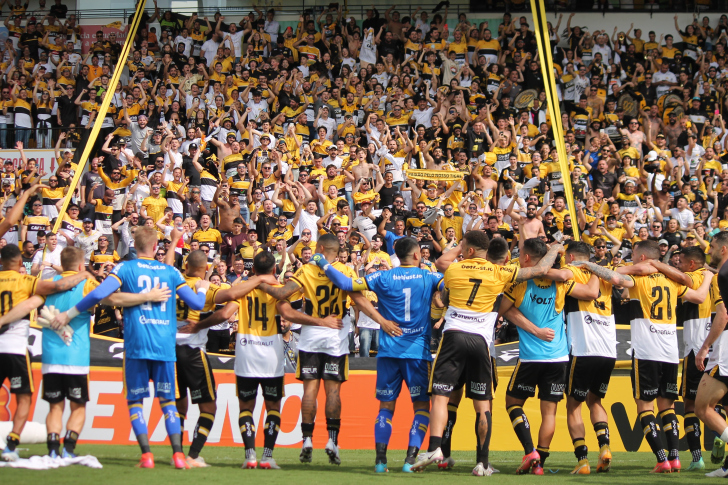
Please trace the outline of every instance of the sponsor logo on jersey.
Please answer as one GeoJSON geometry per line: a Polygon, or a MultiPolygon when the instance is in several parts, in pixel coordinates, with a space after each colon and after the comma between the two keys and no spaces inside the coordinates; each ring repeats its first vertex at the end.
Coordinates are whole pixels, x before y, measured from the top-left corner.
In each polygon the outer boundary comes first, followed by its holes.
{"type": "Polygon", "coordinates": [[[602,383],[600,386],[599,392],[602,393],[606,393],[608,389],[608,383],[602,383]]]}
{"type": "Polygon", "coordinates": [[[419,395],[422,391],[422,390],[421,386],[412,386],[408,388],[411,395],[419,395]]]}
{"type": "Polygon", "coordinates": [[[488,383],[483,383],[471,382],[470,391],[473,393],[479,394],[483,394],[484,395],[487,391],[488,387],[488,383]]]}
{"type": "Polygon", "coordinates": [[[532,294],[531,293],[530,298],[531,302],[534,303],[541,305],[549,305],[554,302],[554,298],[553,297],[549,297],[545,298],[532,294]]]}
{"type": "Polygon", "coordinates": [[[657,328],[656,326],[651,324],[649,329],[651,334],[652,333],[660,335],[667,336],[675,335],[676,333],[676,329],[672,328],[662,329],[657,328]]]}
{"type": "Polygon", "coordinates": [[[678,391],[678,387],[676,383],[667,383],[666,388],[667,391],[677,393],[678,391]]]}
{"type": "Polygon", "coordinates": [[[597,318],[594,317],[590,315],[586,315],[584,318],[584,322],[588,325],[594,324],[603,326],[608,327],[610,326],[610,322],[597,318]]]}
{"type": "Polygon", "coordinates": [[[150,392],[148,387],[142,387],[140,388],[130,389],[129,392],[134,395],[142,394],[150,392]]]}
{"type": "Polygon", "coordinates": [[[53,399],[61,396],[61,392],[59,391],[55,391],[53,392],[45,392],[45,397],[53,399]]]}
{"type": "Polygon", "coordinates": [[[316,367],[302,367],[301,372],[305,374],[316,374],[318,370],[316,367]]]}
{"type": "Polygon", "coordinates": [[[263,392],[268,395],[274,395],[274,396],[278,394],[278,388],[274,386],[273,387],[269,386],[265,386],[263,392]]]}
{"type": "Polygon", "coordinates": [[[257,389],[253,390],[245,391],[239,391],[239,395],[243,397],[249,397],[257,395],[257,389]]]}
{"type": "Polygon", "coordinates": [[[531,393],[535,393],[535,387],[522,384],[519,384],[515,387],[518,389],[527,392],[531,393]]]}
{"type": "Polygon", "coordinates": [[[162,319],[148,318],[143,315],[142,314],[139,318],[139,322],[142,324],[159,325],[169,325],[170,321],[165,319],[162,319]]]}
{"type": "Polygon", "coordinates": [[[658,389],[656,388],[654,389],[646,389],[642,390],[642,394],[648,396],[657,395],[658,391],[658,389]]]}
{"type": "Polygon", "coordinates": [[[327,363],[325,364],[324,373],[326,374],[330,374],[337,375],[339,372],[339,365],[334,363],[327,363]]]}
{"type": "Polygon", "coordinates": [[[575,396],[584,397],[586,397],[588,393],[588,391],[576,389],[573,389],[572,392],[575,396]]]}
{"type": "Polygon", "coordinates": [[[79,386],[78,388],[71,388],[69,391],[69,398],[76,399],[80,399],[82,395],[82,390],[79,386]]]}
{"type": "Polygon", "coordinates": [[[390,389],[381,389],[377,388],[376,391],[376,395],[383,396],[391,396],[394,394],[394,390],[390,389]]]}
{"type": "Polygon", "coordinates": [[[22,377],[18,376],[19,377],[12,377],[10,380],[11,385],[11,389],[16,389],[21,387],[22,385],[22,377]]]}
{"type": "Polygon", "coordinates": [[[202,396],[202,391],[198,389],[194,390],[191,390],[190,395],[192,400],[193,399],[200,399],[202,396]]]}

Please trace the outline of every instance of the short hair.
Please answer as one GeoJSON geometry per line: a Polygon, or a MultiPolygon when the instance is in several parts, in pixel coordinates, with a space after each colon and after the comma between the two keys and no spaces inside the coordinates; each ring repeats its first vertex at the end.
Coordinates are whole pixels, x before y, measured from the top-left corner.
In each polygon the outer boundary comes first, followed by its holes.
{"type": "Polygon", "coordinates": [[[638,253],[645,255],[648,259],[659,259],[661,255],[659,247],[658,242],[653,240],[648,239],[640,241],[634,244],[633,253],[638,253]]]}
{"type": "Polygon", "coordinates": [[[405,237],[399,239],[395,241],[394,248],[396,256],[401,260],[408,258],[416,249],[419,245],[416,239],[409,237],[405,237]]]}
{"type": "Polygon", "coordinates": [[[134,238],[135,247],[139,253],[149,252],[158,241],[158,233],[156,228],[144,226],[137,228],[134,238]]]}
{"type": "Polygon", "coordinates": [[[681,249],[681,258],[683,257],[689,260],[696,262],[699,267],[702,267],[705,263],[706,260],[704,251],[698,246],[693,246],[681,249]]]}
{"type": "Polygon", "coordinates": [[[74,271],[78,269],[79,263],[84,262],[85,252],[81,248],[68,246],[61,251],[60,259],[61,265],[64,271],[74,271]]]}
{"type": "Polygon", "coordinates": [[[728,246],[728,232],[724,231],[720,231],[714,235],[710,243],[711,247],[728,246]]]}
{"type": "Polygon", "coordinates": [[[9,263],[13,261],[17,258],[21,257],[21,252],[19,247],[13,244],[8,244],[0,250],[0,259],[3,263],[3,266],[8,266],[4,263],[9,263]]]}
{"type": "Polygon", "coordinates": [[[529,238],[524,241],[523,249],[523,253],[529,255],[533,259],[539,260],[545,256],[548,251],[548,248],[545,242],[538,238],[529,238]]]}
{"type": "Polygon", "coordinates": [[[337,203],[337,210],[339,210],[349,205],[347,201],[345,200],[339,200],[337,203]]]}
{"type": "Polygon", "coordinates": [[[582,241],[570,241],[566,249],[566,255],[578,255],[583,257],[589,259],[591,253],[589,244],[582,241]]]}
{"type": "Polygon", "coordinates": [[[201,250],[194,250],[188,255],[187,260],[187,267],[195,268],[206,267],[207,263],[207,255],[201,250]]]}
{"type": "Polygon", "coordinates": [[[336,250],[337,252],[340,245],[338,238],[332,234],[325,234],[318,238],[317,246],[331,251],[336,250]]]}
{"type": "Polygon", "coordinates": [[[259,275],[270,274],[276,263],[275,258],[271,252],[263,251],[256,255],[253,262],[253,266],[255,273],[259,275]]]}
{"type": "Polygon", "coordinates": [[[244,225],[243,219],[239,217],[235,217],[233,221],[233,224],[237,224],[244,225]]]}
{"type": "Polygon", "coordinates": [[[505,238],[495,238],[489,242],[488,251],[488,259],[494,262],[498,262],[505,261],[508,254],[508,244],[505,238]]]}
{"type": "Polygon", "coordinates": [[[489,247],[490,241],[486,233],[481,231],[468,231],[463,237],[463,241],[468,245],[478,250],[488,251],[489,247]]]}

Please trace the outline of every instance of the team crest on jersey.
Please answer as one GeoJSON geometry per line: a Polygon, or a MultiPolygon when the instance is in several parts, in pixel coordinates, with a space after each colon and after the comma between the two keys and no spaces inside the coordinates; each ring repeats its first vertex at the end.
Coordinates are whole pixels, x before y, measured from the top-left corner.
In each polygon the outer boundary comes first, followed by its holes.
{"type": "Polygon", "coordinates": [[[361,278],[357,278],[355,281],[355,282],[357,285],[361,285],[364,284],[364,280],[361,278]]]}

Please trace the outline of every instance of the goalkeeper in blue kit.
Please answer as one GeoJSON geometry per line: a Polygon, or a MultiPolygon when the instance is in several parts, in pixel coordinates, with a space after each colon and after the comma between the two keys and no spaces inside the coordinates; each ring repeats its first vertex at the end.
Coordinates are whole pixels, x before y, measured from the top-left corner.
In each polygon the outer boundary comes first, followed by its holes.
{"type": "Polygon", "coordinates": [[[375,441],[376,453],[375,472],[382,473],[388,471],[386,451],[392,431],[392,421],[396,402],[404,381],[410,393],[415,413],[410,433],[407,454],[403,468],[403,472],[411,472],[429,425],[429,375],[432,358],[429,347],[431,334],[430,305],[433,296],[443,280],[443,275],[418,268],[421,258],[420,247],[414,238],[401,238],[395,242],[394,250],[402,265],[389,271],[379,271],[362,278],[351,279],[334,268],[318,253],[313,260],[325,271],[326,275],[336,286],[345,291],[372,291],[378,296],[379,310],[383,317],[396,323],[401,331],[401,336],[381,332],[377,364],[376,398],[380,401],[380,408],[375,424],[375,441]]]}
{"type": "Polygon", "coordinates": [[[86,311],[117,290],[130,293],[147,293],[155,287],[169,288],[171,292],[170,300],[165,302],[147,303],[127,308],[124,313],[125,345],[124,370],[124,380],[132,427],[141,448],[142,456],[138,466],[142,468],[154,468],[154,461],[149,444],[147,427],[143,415],[143,399],[149,396],[149,380],[154,382],[154,396],[158,398],[164,415],[166,429],[173,449],[173,463],[176,468],[188,468],[182,448],[180,420],[175,401],[177,395],[175,375],[176,312],[175,297],[179,296],[192,310],[203,310],[209,281],[200,280],[197,284],[197,292],[186,284],[185,279],[177,269],[154,260],[158,242],[157,230],[147,227],[139,227],[134,238],[138,259],[120,263],[100,285],[69,310],[56,316],[53,326],[59,328],[78,315],[86,311]]]}

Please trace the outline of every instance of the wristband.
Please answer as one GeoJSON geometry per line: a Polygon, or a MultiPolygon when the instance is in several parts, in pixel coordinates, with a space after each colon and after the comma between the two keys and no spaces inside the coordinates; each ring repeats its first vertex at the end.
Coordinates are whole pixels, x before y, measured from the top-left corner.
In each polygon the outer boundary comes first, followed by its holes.
{"type": "Polygon", "coordinates": [[[198,294],[199,293],[206,294],[208,288],[202,287],[201,287],[197,289],[198,294]]]}

